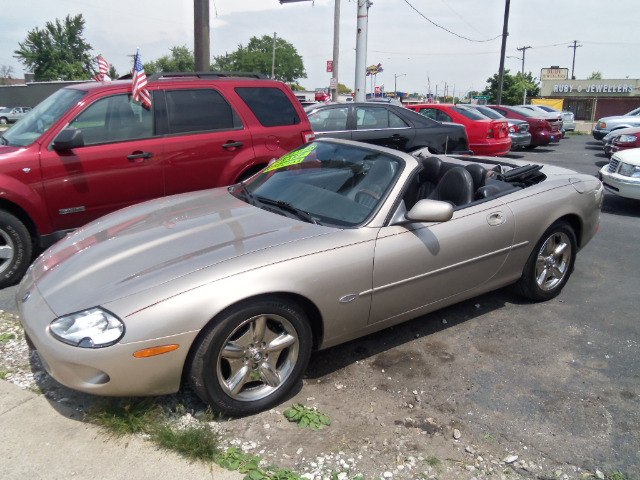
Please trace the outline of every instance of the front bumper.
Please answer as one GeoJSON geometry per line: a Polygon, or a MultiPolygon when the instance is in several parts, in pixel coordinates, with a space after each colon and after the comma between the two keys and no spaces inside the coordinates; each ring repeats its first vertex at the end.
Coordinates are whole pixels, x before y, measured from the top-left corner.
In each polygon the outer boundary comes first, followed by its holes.
{"type": "Polygon", "coordinates": [[[189,332],[169,337],[156,338],[137,342],[126,343],[126,336],[117,344],[107,347],[93,349],[76,347],[62,343],[50,334],[49,325],[57,317],[48,305],[28,275],[21,284],[17,293],[17,301],[21,320],[25,333],[35,348],[47,373],[60,383],[70,388],[97,395],[120,396],[143,396],[173,393],[179,389],[185,358],[197,332],[189,332]],[[143,349],[166,344],[177,344],[181,347],[172,352],[147,358],[135,358],[132,354],[143,349]]]}
{"type": "Polygon", "coordinates": [[[607,130],[601,130],[596,128],[592,131],[593,137],[597,140],[601,140],[610,132],[607,130]]]}
{"type": "Polygon", "coordinates": [[[630,199],[640,200],[640,179],[625,176],[615,173],[609,172],[609,165],[605,165],[598,173],[598,177],[602,182],[604,187],[607,192],[618,196],[630,199]]]}

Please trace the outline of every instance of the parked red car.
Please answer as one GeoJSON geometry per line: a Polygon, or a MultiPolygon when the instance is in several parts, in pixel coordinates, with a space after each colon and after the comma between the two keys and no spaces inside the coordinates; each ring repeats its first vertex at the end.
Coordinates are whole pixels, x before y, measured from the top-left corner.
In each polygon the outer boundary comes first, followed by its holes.
{"type": "Polygon", "coordinates": [[[610,152],[609,156],[619,151],[624,150],[635,148],[640,148],[640,128],[631,128],[627,129],[624,129],[624,133],[614,137],[610,147],[610,152]]]}
{"type": "Polygon", "coordinates": [[[458,123],[465,126],[469,142],[469,147],[476,155],[491,156],[497,156],[506,155],[511,149],[512,141],[509,135],[509,128],[507,120],[490,119],[479,112],[464,105],[440,104],[420,104],[406,106],[408,108],[437,121],[458,123]]]}
{"type": "Polygon", "coordinates": [[[532,134],[531,143],[527,148],[531,149],[540,146],[545,146],[552,142],[559,141],[562,136],[560,125],[560,120],[555,120],[548,118],[543,118],[538,116],[532,111],[515,106],[495,105],[489,105],[489,107],[508,118],[528,121],[530,127],[528,131],[532,134]]]}

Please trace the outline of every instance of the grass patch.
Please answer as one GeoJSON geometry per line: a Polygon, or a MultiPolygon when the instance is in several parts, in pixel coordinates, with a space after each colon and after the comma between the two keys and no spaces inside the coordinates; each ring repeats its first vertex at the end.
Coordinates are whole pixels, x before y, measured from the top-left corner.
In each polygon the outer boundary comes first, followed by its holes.
{"type": "Polygon", "coordinates": [[[128,434],[144,433],[151,434],[160,427],[164,418],[164,414],[162,408],[150,399],[144,399],[142,400],[129,400],[107,401],[91,409],[87,416],[94,423],[103,427],[116,436],[122,436],[128,434]]]}
{"type": "Polygon", "coordinates": [[[17,339],[17,337],[15,334],[11,333],[5,333],[7,332],[0,334],[0,342],[3,343],[8,343],[9,341],[17,339]]]}
{"type": "Polygon", "coordinates": [[[606,475],[606,479],[609,480],[630,480],[630,477],[621,472],[613,472],[606,475]]]}
{"type": "Polygon", "coordinates": [[[1,368],[0,369],[0,379],[2,380],[6,380],[7,376],[13,371],[7,369],[1,368]]]}
{"type": "Polygon", "coordinates": [[[210,462],[214,462],[221,452],[220,445],[220,438],[219,434],[215,432],[205,423],[199,422],[194,426],[189,426],[183,429],[177,429],[169,425],[162,425],[151,435],[162,448],[173,450],[178,453],[191,460],[200,460],[210,462]]]}

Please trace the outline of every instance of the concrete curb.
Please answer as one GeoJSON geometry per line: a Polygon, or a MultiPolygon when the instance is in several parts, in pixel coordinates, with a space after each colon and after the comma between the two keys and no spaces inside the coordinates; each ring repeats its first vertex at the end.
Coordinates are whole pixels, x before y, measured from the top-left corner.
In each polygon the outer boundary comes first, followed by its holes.
{"type": "Polygon", "coordinates": [[[215,464],[210,465],[200,462],[191,462],[174,453],[158,449],[152,443],[138,437],[129,436],[121,438],[110,437],[94,425],[82,422],[82,414],[64,405],[57,404],[53,405],[43,396],[22,389],[8,382],[0,380],[0,449],[3,453],[0,477],[4,480],[40,479],[45,480],[67,480],[72,477],[108,480],[159,480],[192,479],[241,480],[245,475],[224,469],[215,464]]]}

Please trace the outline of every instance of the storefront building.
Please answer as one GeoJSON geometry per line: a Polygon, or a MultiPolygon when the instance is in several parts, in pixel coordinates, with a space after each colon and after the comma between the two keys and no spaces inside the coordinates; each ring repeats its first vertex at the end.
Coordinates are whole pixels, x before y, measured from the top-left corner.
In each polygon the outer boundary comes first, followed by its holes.
{"type": "Polygon", "coordinates": [[[622,115],[640,106],[640,79],[582,80],[570,80],[565,73],[569,69],[543,69],[541,77],[541,84],[540,97],[547,99],[563,99],[563,109],[574,112],[576,120],[594,121],[605,116],[622,115]]]}

